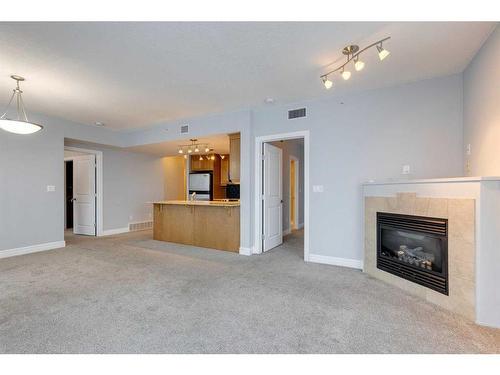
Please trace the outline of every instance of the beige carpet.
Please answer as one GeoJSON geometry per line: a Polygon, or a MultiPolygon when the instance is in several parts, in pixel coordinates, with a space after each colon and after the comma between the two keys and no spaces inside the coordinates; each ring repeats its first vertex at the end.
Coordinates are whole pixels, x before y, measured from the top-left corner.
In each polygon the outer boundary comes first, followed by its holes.
{"type": "Polygon", "coordinates": [[[284,245],[263,255],[247,257],[235,254],[152,241],[150,232],[138,232],[99,239],[69,236],[67,248],[0,260],[0,352],[7,353],[463,353],[500,352],[500,331],[479,326],[352,269],[302,262],[302,237],[300,232],[288,236],[284,245]]]}

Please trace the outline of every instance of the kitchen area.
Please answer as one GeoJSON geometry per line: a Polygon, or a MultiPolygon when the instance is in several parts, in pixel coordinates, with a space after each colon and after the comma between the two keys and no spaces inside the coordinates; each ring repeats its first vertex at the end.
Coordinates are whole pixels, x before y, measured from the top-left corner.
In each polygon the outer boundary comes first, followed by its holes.
{"type": "Polygon", "coordinates": [[[234,252],[238,252],[240,245],[240,133],[233,133],[209,140],[201,139],[191,139],[187,142],[176,146],[177,156],[165,159],[172,159],[166,161],[165,201],[153,202],[153,239],[161,241],[170,242],[234,252]]]}

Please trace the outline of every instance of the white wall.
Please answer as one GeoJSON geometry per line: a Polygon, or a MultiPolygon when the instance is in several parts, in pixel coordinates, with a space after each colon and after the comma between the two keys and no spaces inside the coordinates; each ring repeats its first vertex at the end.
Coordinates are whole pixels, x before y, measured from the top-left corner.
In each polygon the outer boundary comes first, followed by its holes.
{"type": "Polygon", "coordinates": [[[304,163],[304,144],[302,139],[295,139],[270,143],[283,150],[282,171],[283,201],[283,231],[287,232],[291,230],[290,225],[290,184],[295,182],[290,181],[290,156],[294,156],[298,159],[299,183],[299,188],[296,193],[298,202],[297,222],[298,226],[304,224],[304,175],[303,171],[304,163]]]}
{"type": "Polygon", "coordinates": [[[254,110],[252,118],[253,134],[257,136],[304,130],[310,130],[310,185],[324,185],[324,193],[310,193],[310,254],[361,260],[363,252],[362,195],[361,183],[369,179],[400,178],[402,165],[409,164],[413,172],[411,177],[438,177],[462,175],[462,75],[455,75],[347,96],[334,95],[328,99],[296,103],[291,105],[275,106],[254,110]],[[287,120],[287,110],[306,106],[307,118],[287,120]]]}
{"type": "Polygon", "coordinates": [[[500,56],[500,28],[498,25],[464,72],[464,145],[471,144],[471,155],[466,157],[469,162],[469,169],[465,169],[466,174],[472,176],[500,176],[500,56]]]}

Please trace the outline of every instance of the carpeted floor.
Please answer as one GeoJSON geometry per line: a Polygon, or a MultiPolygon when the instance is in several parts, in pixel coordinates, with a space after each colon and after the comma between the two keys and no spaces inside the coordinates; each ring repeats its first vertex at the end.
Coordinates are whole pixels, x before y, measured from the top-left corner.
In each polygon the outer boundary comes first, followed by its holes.
{"type": "Polygon", "coordinates": [[[0,352],[9,353],[453,353],[500,352],[500,330],[481,327],[352,269],[302,262],[302,237],[300,232],[288,236],[284,245],[263,255],[247,257],[219,251],[202,249],[153,241],[150,232],[138,232],[102,238],[69,237],[67,248],[0,260],[0,352]]]}

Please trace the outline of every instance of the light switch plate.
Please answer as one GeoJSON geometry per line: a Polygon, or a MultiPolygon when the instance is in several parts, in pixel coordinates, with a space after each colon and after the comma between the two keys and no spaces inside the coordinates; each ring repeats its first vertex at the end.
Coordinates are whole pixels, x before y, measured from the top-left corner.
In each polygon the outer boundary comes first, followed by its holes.
{"type": "Polygon", "coordinates": [[[321,193],[324,192],[324,189],[323,185],[313,185],[313,192],[317,193],[321,193]]]}
{"type": "Polygon", "coordinates": [[[402,174],[410,174],[410,165],[403,165],[402,170],[402,174]]]}
{"type": "Polygon", "coordinates": [[[47,185],[47,192],[55,192],[56,189],[54,185],[47,185]]]}

